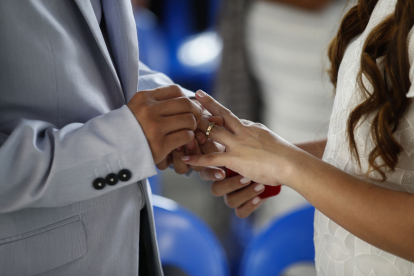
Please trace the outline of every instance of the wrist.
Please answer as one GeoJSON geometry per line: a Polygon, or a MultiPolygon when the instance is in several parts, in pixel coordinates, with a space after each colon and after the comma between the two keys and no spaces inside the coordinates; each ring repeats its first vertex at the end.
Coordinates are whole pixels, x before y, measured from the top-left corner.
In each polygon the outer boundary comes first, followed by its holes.
{"type": "Polygon", "coordinates": [[[315,162],[316,158],[311,155],[300,149],[295,147],[286,155],[281,162],[281,166],[282,170],[281,170],[279,179],[282,184],[291,188],[299,192],[301,188],[305,183],[307,170],[309,169],[309,165],[315,162]]]}

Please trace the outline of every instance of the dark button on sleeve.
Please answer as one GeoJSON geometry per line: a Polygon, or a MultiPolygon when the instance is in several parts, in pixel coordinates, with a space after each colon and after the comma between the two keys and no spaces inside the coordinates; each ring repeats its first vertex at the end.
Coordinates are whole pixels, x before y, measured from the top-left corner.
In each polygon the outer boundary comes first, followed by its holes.
{"type": "Polygon", "coordinates": [[[132,174],[129,170],[125,169],[121,169],[123,170],[119,171],[118,176],[119,180],[123,181],[124,182],[125,182],[131,179],[132,175],[132,174]]]}
{"type": "Polygon", "coordinates": [[[104,188],[106,186],[105,179],[101,178],[98,178],[93,181],[93,186],[96,190],[100,190],[104,188]]]}
{"type": "Polygon", "coordinates": [[[111,173],[106,176],[105,180],[108,185],[113,186],[117,184],[118,182],[118,177],[115,173],[111,173]]]}

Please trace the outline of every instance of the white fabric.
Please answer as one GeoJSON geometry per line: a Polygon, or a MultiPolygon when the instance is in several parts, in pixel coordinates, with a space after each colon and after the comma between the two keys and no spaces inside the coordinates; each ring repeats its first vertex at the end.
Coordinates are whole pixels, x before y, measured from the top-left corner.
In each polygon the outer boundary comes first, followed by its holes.
{"type": "MultiPolygon", "coordinates": [[[[250,60],[263,90],[264,104],[264,124],[270,129],[290,142],[294,143],[313,140],[327,136],[329,120],[333,104],[333,88],[325,72],[324,59],[326,60],[327,45],[334,35],[346,1],[335,1],[326,8],[320,11],[307,11],[286,4],[264,1],[252,1],[252,7],[247,20],[247,43],[250,60]]],[[[256,223],[259,228],[275,218],[308,203],[305,198],[292,189],[283,186],[280,196],[269,199],[257,213],[256,223]]]]}
{"type": "Polygon", "coordinates": [[[326,137],[333,103],[333,88],[326,74],[324,60],[326,61],[327,46],[335,33],[344,5],[343,1],[333,3],[321,11],[307,11],[289,5],[264,1],[253,1],[252,8],[247,21],[247,44],[252,65],[263,89],[264,105],[264,122],[267,127],[290,142],[294,143],[313,140],[317,137],[326,137]]]}
{"type": "MultiPolygon", "coordinates": [[[[315,212],[315,232],[316,268],[319,276],[381,276],[414,275],[414,264],[377,248],[359,239],[318,211],[315,212]]],[[[356,163],[351,157],[346,136],[346,122],[350,112],[361,99],[356,79],[360,66],[360,58],[364,42],[371,31],[377,25],[388,15],[394,11],[397,0],[380,0],[376,6],[366,30],[349,45],[339,71],[337,93],[334,104],[328,135],[328,141],[323,160],[350,174],[358,176],[361,172],[356,163]]],[[[414,193],[414,106],[410,98],[410,104],[409,109],[395,134],[396,139],[402,144],[404,150],[400,155],[396,171],[388,176],[387,183],[371,181],[375,184],[390,189],[414,193]]],[[[367,170],[367,156],[374,146],[369,132],[373,115],[368,118],[356,131],[356,142],[362,158],[361,160],[363,172],[367,170]]],[[[414,41],[410,35],[409,44],[410,63],[414,60],[414,41]]],[[[411,66],[410,75],[411,81],[414,81],[414,66],[411,66]]],[[[408,96],[414,96],[411,88],[408,96]]]]}

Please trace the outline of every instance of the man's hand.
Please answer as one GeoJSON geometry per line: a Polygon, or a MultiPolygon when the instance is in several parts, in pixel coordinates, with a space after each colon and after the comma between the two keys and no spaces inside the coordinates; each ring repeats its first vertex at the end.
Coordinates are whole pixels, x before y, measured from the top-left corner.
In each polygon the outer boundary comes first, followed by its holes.
{"type": "MultiPolygon", "coordinates": [[[[224,148],[223,146],[214,142],[210,140],[205,139],[205,135],[201,132],[197,130],[195,134],[196,137],[186,145],[181,146],[176,149],[161,162],[157,167],[162,170],[167,168],[172,164],[176,173],[179,174],[184,174],[188,172],[191,167],[194,171],[198,172],[203,171],[206,167],[194,166],[190,166],[182,161],[181,157],[188,155],[192,155],[207,154],[217,152],[223,152],[224,148]]],[[[224,122],[223,121],[222,117],[214,116],[203,107],[199,103],[196,99],[191,99],[192,101],[201,106],[202,110],[202,117],[210,121],[214,121],[218,126],[222,126],[224,122]]]]}
{"type": "Polygon", "coordinates": [[[201,117],[202,113],[201,107],[186,97],[178,86],[174,85],[136,93],[127,105],[135,116],[141,126],[148,141],[154,161],[158,165],[161,161],[166,160],[168,155],[175,149],[183,145],[190,143],[194,138],[194,132],[201,117]]]}

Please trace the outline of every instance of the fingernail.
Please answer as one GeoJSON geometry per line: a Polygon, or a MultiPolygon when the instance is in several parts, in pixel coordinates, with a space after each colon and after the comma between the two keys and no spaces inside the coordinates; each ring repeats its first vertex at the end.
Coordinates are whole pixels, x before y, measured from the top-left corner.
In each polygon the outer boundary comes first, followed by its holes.
{"type": "Polygon", "coordinates": [[[182,146],[179,147],[175,150],[180,151],[182,150],[182,146]]]}
{"type": "Polygon", "coordinates": [[[206,141],[204,137],[205,136],[196,136],[196,138],[199,143],[200,144],[204,144],[206,141]]]}
{"type": "Polygon", "coordinates": [[[198,90],[196,93],[198,97],[203,98],[207,95],[206,93],[201,90],[198,90]]]}
{"type": "Polygon", "coordinates": [[[216,179],[221,179],[223,176],[220,172],[216,172],[214,175],[216,179]]]}
{"type": "Polygon", "coordinates": [[[240,183],[244,185],[249,183],[252,181],[249,179],[244,177],[240,179],[240,183]]]}
{"type": "Polygon", "coordinates": [[[190,160],[190,156],[183,156],[180,158],[184,161],[189,161],[190,160]]]}
{"type": "Polygon", "coordinates": [[[261,200],[261,198],[260,197],[256,197],[252,200],[252,204],[255,205],[257,205],[261,200]]]}
{"type": "Polygon", "coordinates": [[[254,190],[257,192],[261,191],[265,188],[263,184],[259,184],[255,186],[254,190]]]}
{"type": "Polygon", "coordinates": [[[187,143],[187,149],[192,150],[196,149],[195,148],[195,143],[193,139],[188,145],[187,143]]]}

